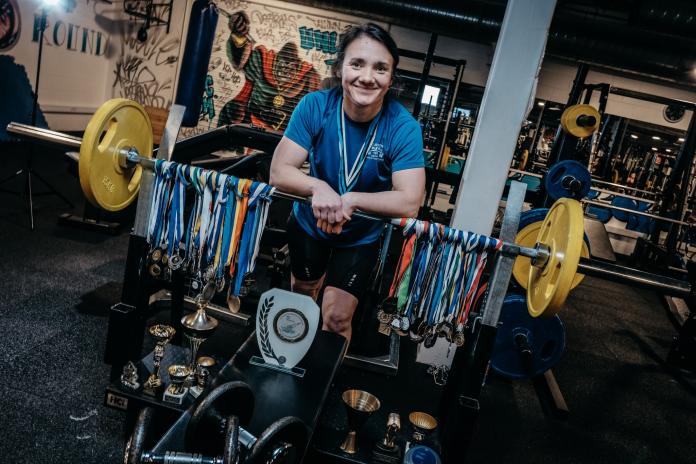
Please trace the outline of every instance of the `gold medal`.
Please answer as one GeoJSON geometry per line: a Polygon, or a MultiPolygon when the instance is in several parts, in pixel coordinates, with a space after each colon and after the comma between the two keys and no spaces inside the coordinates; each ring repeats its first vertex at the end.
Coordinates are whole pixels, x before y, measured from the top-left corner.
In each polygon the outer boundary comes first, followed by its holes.
{"type": "Polygon", "coordinates": [[[380,323],[387,324],[391,324],[392,318],[393,320],[393,315],[389,314],[384,311],[380,309],[377,313],[377,318],[380,323]]]}
{"type": "Polygon", "coordinates": [[[149,272],[151,276],[156,278],[160,276],[161,272],[161,269],[159,265],[155,263],[149,267],[149,272]]]}
{"type": "Polygon", "coordinates": [[[272,102],[274,107],[276,108],[280,108],[285,105],[285,100],[283,96],[279,94],[274,97],[272,102]]]}
{"type": "Polygon", "coordinates": [[[151,260],[154,262],[159,262],[162,256],[162,250],[158,248],[157,248],[153,250],[151,254],[151,260]]]}

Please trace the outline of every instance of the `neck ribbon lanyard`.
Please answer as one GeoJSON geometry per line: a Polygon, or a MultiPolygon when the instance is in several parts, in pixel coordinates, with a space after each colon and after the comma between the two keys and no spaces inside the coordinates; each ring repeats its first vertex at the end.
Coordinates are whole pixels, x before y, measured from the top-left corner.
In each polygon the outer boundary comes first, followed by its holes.
{"type": "Polygon", "coordinates": [[[167,226],[166,220],[171,198],[172,184],[172,162],[167,162],[162,160],[161,164],[156,163],[156,181],[155,189],[153,189],[153,197],[150,215],[150,224],[152,232],[151,247],[165,249],[167,236],[166,232],[167,226]]]}
{"type": "Polygon", "coordinates": [[[248,197],[246,217],[242,233],[240,240],[236,272],[234,276],[234,285],[231,293],[238,296],[240,293],[245,276],[254,271],[254,263],[256,256],[256,251],[257,243],[260,243],[260,235],[262,234],[267,214],[266,199],[263,194],[269,187],[268,185],[260,182],[252,182],[248,189],[248,197]]]}
{"type": "Polygon", "coordinates": [[[236,188],[237,183],[241,180],[233,176],[224,176],[225,183],[223,188],[226,192],[226,200],[224,204],[224,214],[221,226],[222,232],[219,234],[217,247],[219,251],[214,255],[215,276],[215,280],[219,283],[224,281],[224,271],[227,264],[226,257],[229,249],[233,228],[234,211],[236,206],[236,202],[232,200],[231,196],[236,188]]]}
{"type": "Polygon", "coordinates": [[[370,124],[364,141],[353,163],[352,167],[349,166],[345,126],[345,115],[343,107],[343,98],[340,98],[338,102],[337,118],[338,136],[339,154],[341,166],[339,168],[339,193],[343,194],[352,190],[357,182],[368,154],[375,140],[382,110],[380,111],[370,124]]]}
{"type": "Polygon", "coordinates": [[[219,238],[223,224],[224,216],[224,211],[226,207],[226,203],[230,198],[230,192],[228,190],[227,176],[216,172],[211,176],[212,182],[213,193],[215,200],[211,206],[211,218],[208,225],[208,231],[206,234],[206,249],[205,274],[206,280],[210,281],[214,279],[215,275],[215,271],[214,267],[215,259],[219,252],[219,238]]]}
{"type": "Polygon", "coordinates": [[[194,275],[198,274],[197,261],[194,257],[198,256],[198,246],[196,243],[198,233],[200,226],[204,188],[201,184],[200,179],[200,168],[194,167],[187,171],[188,180],[194,189],[195,195],[194,205],[191,212],[186,232],[186,255],[191,264],[191,271],[194,275]]]}
{"type": "Polygon", "coordinates": [[[236,264],[242,231],[245,226],[251,181],[247,179],[240,179],[233,191],[236,204],[233,224],[231,224],[233,228],[232,232],[231,243],[229,251],[225,256],[227,263],[229,263],[229,272],[230,278],[234,278],[236,268],[236,264]]]}
{"type": "Polygon", "coordinates": [[[171,207],[169,212],[168,241],[168,254],[170,258],[175,255],[179,255],[183,233],[185,190],[188,183],[184,171],[186,167],[179,164],[174,167],[175,174],[172,191],[171,207]]]}

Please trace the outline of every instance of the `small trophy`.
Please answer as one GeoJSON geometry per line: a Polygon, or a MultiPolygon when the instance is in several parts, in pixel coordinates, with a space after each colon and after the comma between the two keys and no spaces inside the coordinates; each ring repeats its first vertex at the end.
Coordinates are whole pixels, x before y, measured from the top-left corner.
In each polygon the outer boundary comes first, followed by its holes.
{"type": "Polygon", "coordinates": [[[343,391],[342,398],[347,412],[349,431],[340,447],[342,451],[348,454],[354,454],[357,452],[356,439],[356,434],[358,430],[362,428],[364,424],[370,416],[380,408],[380,401],[373,395],[367,392],[355,389],[343,391]]]}
{"type": "Polygon", "coordinates": [[[163,401],[181,405],[188,390],[184,384],[191,372],[189,366],[177,365],[172,365],[168,367],[168,372],[171,383],[170,384],[165,391],[163,395],[163,401]]]}
{"type": "Polygon", "coordinates": [[[396,434],[401,430],[400,417],[398,413],[390,413],[388,417],[386,433],[382,441],[377,443],[373,451],[372,462],[383,464],[397,464],[401,463],[401,451],[400,447],[396,442],[396,434]]]}
{"type": "Polygon", "coordinates": [[[136,366],[132,361],[128,361],[127,365],[124,365],[122,373],[120,377],[121,382],[123,386],[131,390],[137,390],[140,386],[139,379],[136,366]]]}
{"type": "Polygon", "coordinates": [[[166,345],[176,332],[174,328],[170,326],[162,324],[156,324],[149,328],[150,335],[156,339],[156,343],[153,354],[153,371],[144,384],[143,389],[144,393],[154,396],[158,396],[163,384],[162,380],[159,377],[159,371],[161,362],[164,357],[166,345]]]}
{"type": "Polygon", "coordinates": [[[196,398],[203,392],[207,385],[209,377],[209,368],[217,364],[213,358],[206,356],[198,357],[195,375],[197,384],[189,388],[189,393],[196,398]]]}
{"type": "Polygon", "coordinates": [[[413,430],[412,440],[416,443],[420,443],[425,440],[426,436],[430,434],[437,426],[437,420],[432,416],[423,412],[413,412],[409,414],[409,422],[411,423],[413,430]]]}
{"type": "Polygon", "coordinates": [[[208,282],[197,299],[198,308],[196,312],[185,316],[180,320],[185,334],[189,341],[191,355],[189,363],[190,373],[192,376],[196,369],[197,354],[201,344],[212,335],[218,325],[218,321],[214,318],[208,316],[204,308],[210,300],[214,294],[215,288],[215,283],[208,282]]]}

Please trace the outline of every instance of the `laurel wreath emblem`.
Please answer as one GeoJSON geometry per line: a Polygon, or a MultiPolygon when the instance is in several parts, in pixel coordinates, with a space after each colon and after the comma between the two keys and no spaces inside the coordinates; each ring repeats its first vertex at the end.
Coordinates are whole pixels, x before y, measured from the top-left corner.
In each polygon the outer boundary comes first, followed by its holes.
{"type": "Polygon", "coordinates": [[[272,348],[269,337],[268,316],[273,306],[274,295],[263,301],[259,317],[260,327],[258,328],[261,342],[261,349],[264,355],[277,361],[279,365],[283,365],[287,359],[283,356],[277,356],[272,348]]]}

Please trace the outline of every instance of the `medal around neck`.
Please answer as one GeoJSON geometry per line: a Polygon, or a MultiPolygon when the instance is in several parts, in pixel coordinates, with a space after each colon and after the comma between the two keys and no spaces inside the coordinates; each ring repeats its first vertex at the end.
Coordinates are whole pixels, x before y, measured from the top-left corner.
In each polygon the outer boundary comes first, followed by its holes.
{"type": "Polygon", "coordinates": [[[263,359],[254,356],[249,363],[278,370],[298,376],[304,376],[304,369],[295,367],[304,357],[310,348],[316,333],[319,321],[319,308],[310,297],[280,289],[274,288],[261,295],[257,311],[256,324],[256,332],[257,340],[263,359]]]}

